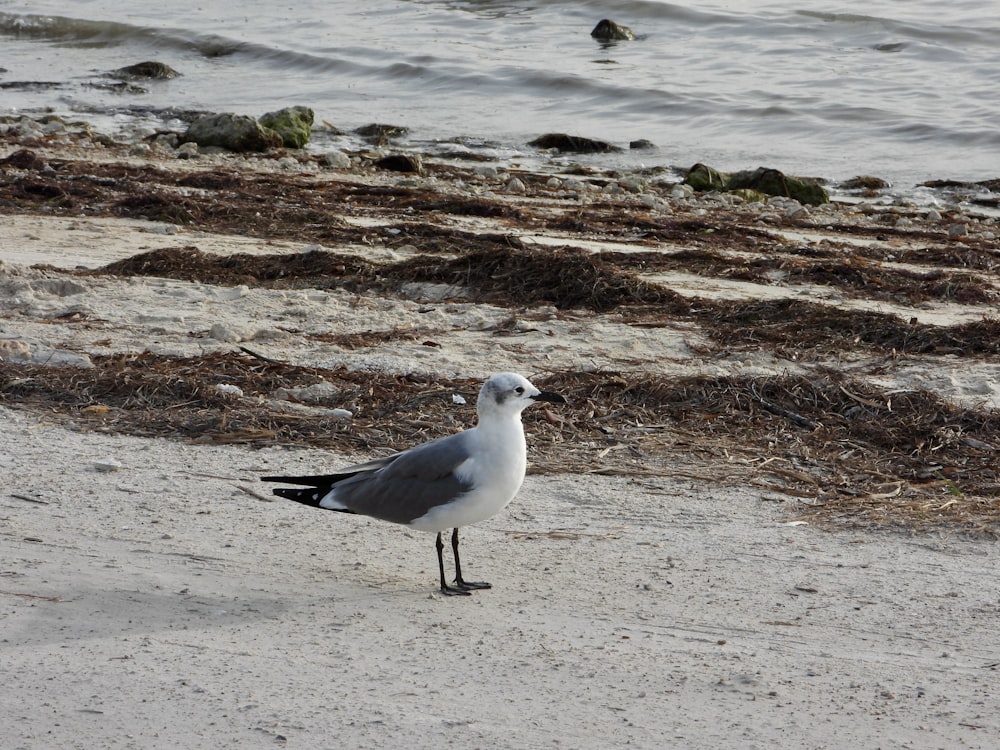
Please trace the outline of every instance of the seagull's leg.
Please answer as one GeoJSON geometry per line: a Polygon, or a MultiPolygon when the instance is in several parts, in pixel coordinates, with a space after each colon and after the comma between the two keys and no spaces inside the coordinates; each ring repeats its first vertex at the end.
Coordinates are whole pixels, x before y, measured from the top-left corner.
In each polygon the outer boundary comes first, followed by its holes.
{"type": "Polygon", "coordinates": [[[491,584],[487,582],[467,582],[463,580],[460,564],[458,528],[453,528],[452,545],[454,555],[456,574],[455,583],[459,589],[465,590],[474,589],[486,589],[491,588],[491,584]]]}
{"type": "Polygon", "coordinates": [[[441,533],[438,531],[436,539],[436,547],[439,564],[440,580],[440,588],[442,593],[447,596],[456,595],[470,595],[470,592],[461,588],[456,588],[449,586],[446,582],[444,571],[443,554],[444,545],[441,538],[441,533]]]}

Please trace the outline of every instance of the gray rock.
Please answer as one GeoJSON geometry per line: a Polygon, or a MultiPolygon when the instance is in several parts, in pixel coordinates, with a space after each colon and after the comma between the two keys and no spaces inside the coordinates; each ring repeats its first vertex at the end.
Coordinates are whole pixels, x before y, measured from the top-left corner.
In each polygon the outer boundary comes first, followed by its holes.
{"type": "Polygon", "coordinates": [[[112,77],[127,80],[169,80],[177,77],[181,74],[162,62],[146,61],[111,71],[108,75],[112,77]]]}
{"type": "Polygon", "coordinates": [[[350,157],[345,153],[341,151],[330,151],[323,155],[321,161],[324,166],[336,169],[343,169],[350,168],[352,164],[350,157]]]}
{"type": "Polygon", "coordinates": [[[193,142],[202,147],[219,147],[238,152],[262,152],[272,148],[277,148],[283,145],[282,136],[270,129],[262,126],[254,117],[229,113],[220,113],[200,116],[190,124],[182,140],[193,142]]]}
{"type": "Polygon", "coordinates": [[[94,366],[88,355],[50,347],[38,340],[29,337],[4,336],[0,338],[0,360],[36,365],[51,366],[71,366],[83,368],[93,368],[94,366]]]}
{"type": "Polygon", "coordinates": [[[601,19],[591,32],[591,36],[601,41],[628,41],[635,40],[635,34],[630,28],[621,25],[609,19],[601,19]]]}
{"type": "Polygon", "coordinates": [[[176,154],[177,158],[182,159],[192,159],[197,158],[200,154],[199,147],[197,143],[190,141],[181,144],[177,147],[176,154]]]}

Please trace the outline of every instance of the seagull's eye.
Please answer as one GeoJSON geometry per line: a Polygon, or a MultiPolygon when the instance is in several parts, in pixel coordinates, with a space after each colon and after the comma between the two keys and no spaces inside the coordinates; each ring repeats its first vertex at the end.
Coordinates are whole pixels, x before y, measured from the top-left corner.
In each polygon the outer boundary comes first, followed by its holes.
{"type": "Polygon", "coordinates": [[[518,386],[514,389],[517,394],[522,395],[523,395],[524,391],[525,391],[524,387],[520,386],[518,386]]]}

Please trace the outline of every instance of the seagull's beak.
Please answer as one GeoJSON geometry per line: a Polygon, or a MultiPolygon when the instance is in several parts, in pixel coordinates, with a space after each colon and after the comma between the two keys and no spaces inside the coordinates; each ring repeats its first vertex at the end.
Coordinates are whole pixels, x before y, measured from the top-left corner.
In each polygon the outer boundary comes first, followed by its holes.
{"type": "Polygon", "coordinates": [[[542,391],[530,397],[534,400],[537,401],[557,403],[567,403],[566,399],[561,395],[553,392],[542,391]]]}

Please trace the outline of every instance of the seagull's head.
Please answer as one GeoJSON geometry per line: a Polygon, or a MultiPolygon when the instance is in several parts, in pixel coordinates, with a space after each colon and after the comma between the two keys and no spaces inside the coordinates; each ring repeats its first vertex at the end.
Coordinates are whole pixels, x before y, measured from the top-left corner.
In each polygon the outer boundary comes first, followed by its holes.
{"type": "Polygon", "coordinates": [[[561,395],[551,392],[542,391],[521,375],[514,373],[499,373],[491,376],[482,386],[477,403],[477,409],[480,415],[488,412],[493,413],[519,414],[525,408],[536,402],[566,403],[566,399],[561,395]]]}

